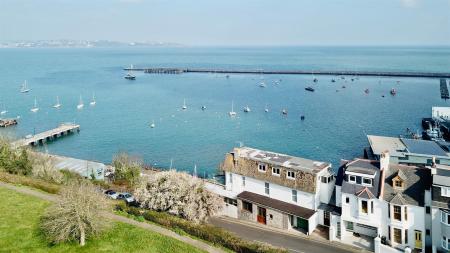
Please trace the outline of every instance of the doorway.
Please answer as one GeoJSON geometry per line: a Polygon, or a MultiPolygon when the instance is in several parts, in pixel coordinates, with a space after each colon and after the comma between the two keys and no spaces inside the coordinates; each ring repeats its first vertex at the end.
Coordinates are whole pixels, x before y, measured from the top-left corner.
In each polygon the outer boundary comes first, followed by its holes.
{"type": "Polygon", "coordinates": [[[266,224],[266,209],[261,207],[258,207],[257,212],[257,221],[262,224],[266,224]]]}

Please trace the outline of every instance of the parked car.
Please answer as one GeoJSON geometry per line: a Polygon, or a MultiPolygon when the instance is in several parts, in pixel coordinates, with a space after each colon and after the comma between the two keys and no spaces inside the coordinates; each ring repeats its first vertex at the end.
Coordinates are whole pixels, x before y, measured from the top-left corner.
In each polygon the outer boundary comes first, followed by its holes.
{"type": "Polygon", "coordinates": [[[103,193],[106,195],[110,198],[113,199],[117,199],[118,195],[119,195],[116,191],[112,190],[107,190],[103,193]]]}
{"type": "Polygon", "coordinates": [[[118,194],[117,198],[116,199],[124,200],[128,203],[133,203],[135,201],[133,196],[129,193],[123,192],[125,193],[122,193],[118,194]]]}

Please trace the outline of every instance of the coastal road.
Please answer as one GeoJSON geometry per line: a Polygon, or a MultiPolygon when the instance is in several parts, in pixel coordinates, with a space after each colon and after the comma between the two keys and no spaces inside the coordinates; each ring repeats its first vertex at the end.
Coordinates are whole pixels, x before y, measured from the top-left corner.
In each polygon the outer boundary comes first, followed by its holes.
{"type": "Polygon", "coordinates": [[[249,240],[262,242],[270,244],[274,246],[281,247],[295,253],[344,253],[365,252],[369,252],[364,250],[334,242],[314,240],[306,237],[291,235],[287,233],[283,233],[270,229],[263,228],[257,225],[253,225],[230,218],[224,217],[215,217],[210,218],[209,222],[214,225],[225,229],[236,234],[244,239],[249,240]]]}

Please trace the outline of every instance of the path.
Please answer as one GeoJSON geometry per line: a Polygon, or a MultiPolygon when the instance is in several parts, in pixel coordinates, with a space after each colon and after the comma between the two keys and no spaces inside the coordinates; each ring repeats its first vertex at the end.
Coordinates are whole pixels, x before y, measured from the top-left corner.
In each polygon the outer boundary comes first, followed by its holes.
{"type": "MultiPolygon", "coordinates": [[[[210,245],[198,240],[185,236],[180,235],[172,231],[159,226],[143,222],[141,222],[125,217],[121,216],[111,213],[104,213],[104,216],[112,220],[119,222],[126,223],[132,225],[164,235],[178,240],[191,245],[197,248],[213,253],[224,253],[225,251],[210,245]]],[[[19,192],[24,194],[33,196],[51,202],[56,202],[58,197],[55,195],[31,189],[27,187],[21,187],[1,182],[0,183],[0,187],[2,187],[19,192]]]]}

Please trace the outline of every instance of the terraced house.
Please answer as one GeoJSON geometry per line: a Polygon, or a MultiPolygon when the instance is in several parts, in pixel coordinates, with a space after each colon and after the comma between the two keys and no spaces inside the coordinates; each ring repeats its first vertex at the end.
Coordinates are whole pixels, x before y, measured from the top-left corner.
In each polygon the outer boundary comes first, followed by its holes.
{"type": "Polygon", "coordinates": [[[228,153],[221,165],[221,169],[225,172],[225,188],[228,198],[229,205],[235,205],[235,216],[240,219],[255,222],[282,229],[302,232],[308,234],[312,233],[318,224],[329,226],[333,209],[329,204],[334,190],[335,178],[331,169],[331,164],[292,156],[245,147],[239,147],[228,153]]]}
{"type": "Polygon", "coordinates": [[[440,165],[436,165],[431,168],[432,174],[432,208],[431,212],[432,220],[432,231],[433,253],[440,252],[450,252],[450,166],[440,165]]]}

